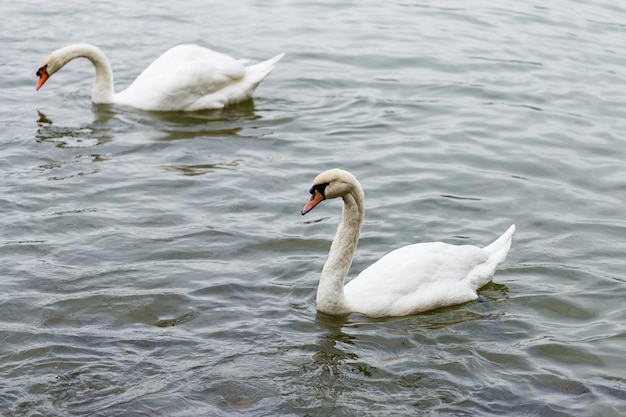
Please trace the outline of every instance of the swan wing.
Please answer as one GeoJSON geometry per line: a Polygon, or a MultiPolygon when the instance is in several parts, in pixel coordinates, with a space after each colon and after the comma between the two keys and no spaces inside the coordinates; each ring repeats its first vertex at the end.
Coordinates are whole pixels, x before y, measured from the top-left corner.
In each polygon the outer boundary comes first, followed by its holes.
{"type": "Polygon", "coordinates": [[[231,98],[228,92],[230,86],[236,83],[245,76],[244,61],[231,58],[227,55],[215,52],[204,48],[188,45],[174,48],[166,52],[154,62],[125,90],[117,95],[117,102],[148,110],[195,110],[203,108],[220,108],[227,104],[231,98]]]}
{"type": "Polygon", "coordinates": [[[357,312],[371,316],[388,316],[405,315],[469,301],[477,299],[476,288],[472,288],[472,283],[467,279],[475,268],[485,263],[489,258],[489,253],[479,247],[467,245],[457,246],[439,242],[423,243],[406,246],[391,252],[369,267],[345,286],[345,293],[349,304],[357,312]]]}
{"type": "Polygon", "coordinates": [[[150,79],[163,77],[163,73],[173,74],[177,73],[180,69],[191,62],[200,61],[211,63],[239,63],[241,69],[248,60],[238,60],[226,54],[214,51],[210,49],[190,44],[176,46],[166,51],[149,65],[137,78],[134,82],[144,82],[150,79]]]}

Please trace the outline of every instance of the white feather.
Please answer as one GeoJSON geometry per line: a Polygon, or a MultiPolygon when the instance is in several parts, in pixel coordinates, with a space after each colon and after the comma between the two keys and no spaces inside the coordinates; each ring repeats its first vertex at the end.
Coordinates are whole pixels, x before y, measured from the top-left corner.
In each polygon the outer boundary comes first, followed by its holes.
{"type": "Polygon", "coordinates": [[[180,45],[169,49],[148,66],[133,82],[127,89],[118,93],[114,93],[113,78],[110,63],[100,49],[90,44],[74,44],[53,52],[41,62],[41,68],[46,67],[50,76],[72,60],[81,57],[89,59],[95,67],[96,74],[92,98],[93,103],[115,103],[152,111],[190,111],[206,109],[218,109],[250,98],[258,85],[271,71],[284,54],[279,55],[266,61],[246,67],[247,60],[237,60],[228,55],[195,45],[180,45]]]}
{"type": "MultiPolygon", "coordinates": [[[[328,314],[358,313],[374,317],[409,315],[445,306],[463,303],[477,299],[477,289],[488,283],[494,275],[497,265],[505,259],[511,244],[515,226],[513,225],[494,242],[483,248],[470,245],[457,246],[440,242],[419,243],[399,248],[387,254],[345,285],[344,282],[356,249],[363,217],[363,190],[353,175],[345,171],[334,169],[321,174],[314,180],[315,184],[325,184],[325,199],[342,197],[344,201],[343,216],[321,276],[317,297],[318,310],[328,314]]],[[[302,212],[307,213],[317,203],[309,203],[302,212]]]]}

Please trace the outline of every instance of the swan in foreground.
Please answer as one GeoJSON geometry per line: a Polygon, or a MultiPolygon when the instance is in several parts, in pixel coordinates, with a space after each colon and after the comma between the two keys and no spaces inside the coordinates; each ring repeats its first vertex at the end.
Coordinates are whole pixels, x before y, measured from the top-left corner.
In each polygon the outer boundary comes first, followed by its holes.
{"type": "Polygon", "coordinates": [[[338,169],[332,169],[317,176],[310,190],[311,197],[300,213],[304,216],[323,200],[341,197],[344,202],[342,220],[331,246],[328,258],[322,270],[316,300],[318,310],[329,315],[345,315],[351,313],[359,313],[371,317],[402,316],[478,299],[476,290],[491,281],[498,264],[505,259],[510,247],[515,229],[514,224],[494,242],[483,248],[468,245],[458,246],[441,242],[419,243],[400,248],[389,253],[369,267],[343,287],[344,282],[351,265],[357,245],[364,216],[364,194],[361,185],[351,173],[338,169]]]}
{"type": "Polygon", "coordinates": [[[95,67],[95,80],[92,92],[92,102],[98,104],[122,104],[149,111],[192,111],[206,109],[218,109],[250,98],[256,87],[271,71],[284,54],[279,55],[266,61],[245,67],[247,60],[237,60],[225,54],[195,45],[179,45],[168,50],[147,67],[126,90],[115,94],[111,65],[102,50],[90,44],[83,43],[71,45],[57,50],[43,59],[37,72],[39,79],[36,89],[40,89],[47,79],[75,58],[88,58],[95,67]]]}

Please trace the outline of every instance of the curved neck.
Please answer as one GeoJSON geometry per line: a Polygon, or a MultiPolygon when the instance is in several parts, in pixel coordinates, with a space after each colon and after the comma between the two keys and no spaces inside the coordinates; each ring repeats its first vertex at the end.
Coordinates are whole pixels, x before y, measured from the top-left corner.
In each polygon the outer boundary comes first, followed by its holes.
{"type": "Polygon", "coordinates": [[[325,264],[321,275],[317,293],[317,309],[328,314],[346,314],[352,311],[344,295],[344,282],[350,268],[357,245],[364,216],[364,197],[362,189],[359,187],[343,197],[344,204],[342,216],[342,221],[338,227],[337,232],[331,246],[328,259],[325,264]]]}
{"type": "Polygon", "coordinates": [[[114,89],[112,69],[108,60],[103,52],[98,48],[89,44],[75,44],[56,50],[53,54],[58,63],[58,70],[72,60],[80,57],[89,59],[95,67],[95,80],[92,92],[92,101],[95,103],[113,103],[115,94],[114,89]]]}

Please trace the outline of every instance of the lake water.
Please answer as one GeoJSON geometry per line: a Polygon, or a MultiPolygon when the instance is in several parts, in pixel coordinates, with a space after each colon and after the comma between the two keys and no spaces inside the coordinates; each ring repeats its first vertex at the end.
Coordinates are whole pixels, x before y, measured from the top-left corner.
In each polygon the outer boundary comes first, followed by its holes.
{"type": "Polygon", "coordinates": [[[626,5],[612,0],[386,2],[186,1],[27,1],[1,3],[0,166],[0,414],[8,416],[445,416],[617,416],[626,414],[626,48],[626,5]],[[366,219],[350,277],[396,247],[420,241],[486,245],[513,223],[518,225],[512,249],[491,283],[479,292],[486,300],[401,318],[330,317],[316,312],[315,296],[319,275],[341,214],[340,201],[327,202],[303,218],[300,213],[315,175],[334,166],[349,170],[359,178],[366,192],[366,219]],[[195,43],[257,62],[285,51],[286,56],[257,90],[254,101],[212,112],[154,114],[117,106],[93,106],[90,101],[93,69],[87,61],[74,61],[35,92],[39,60],[55,49],[81,40],[98,45],[111,59],[118,91],[124,88],[159,54],[178,43],[195,43]]]}

